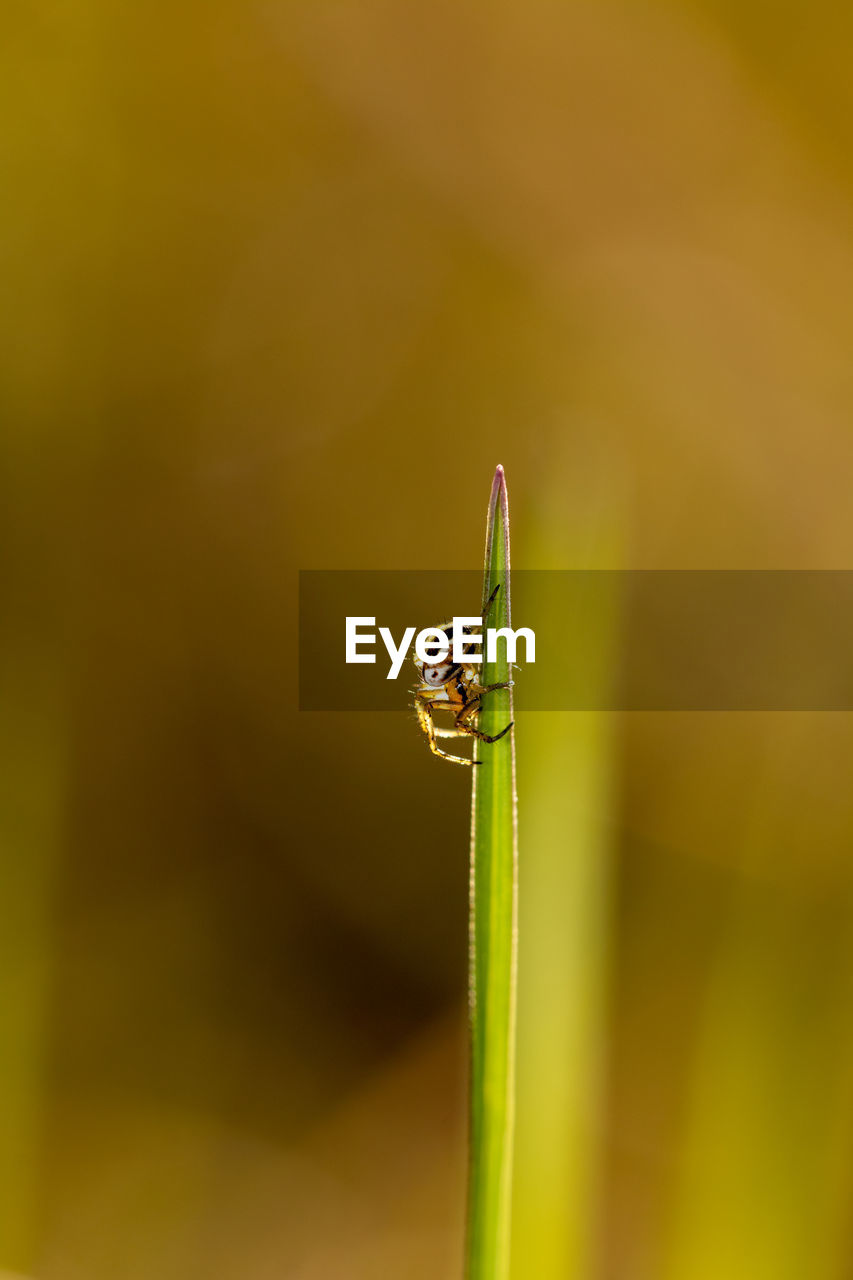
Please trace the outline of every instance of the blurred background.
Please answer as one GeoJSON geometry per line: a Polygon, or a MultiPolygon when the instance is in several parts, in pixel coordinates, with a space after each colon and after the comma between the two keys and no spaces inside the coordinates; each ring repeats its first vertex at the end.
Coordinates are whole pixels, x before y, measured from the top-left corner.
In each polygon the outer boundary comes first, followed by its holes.
{"type": "MultiPolygon", "coordinates": [[[[3,127],[0,756],[0,1265],[34,1280],[460,1280],[465,1184],[465,966],[469,776],[430,757],[410,714],[298,714],[296,600],[299,568],[477,568],[493,466],[507,468],[516,566],[527,568],[850,568],[853,556],[851,335],[853,331],[853,10],[840,4],[658,3],[413,4],[390,0],[139,5],[40,0],[8,6],[0,65],[3,127]]],[[[513,1280],[841,1280],[853,1273],[853,732],[847,714],[532,714],[518,725],[521,830],[520,1043],[513,1280]]],[[[601,622],[601,680],[620,623],[601,622]]]]}

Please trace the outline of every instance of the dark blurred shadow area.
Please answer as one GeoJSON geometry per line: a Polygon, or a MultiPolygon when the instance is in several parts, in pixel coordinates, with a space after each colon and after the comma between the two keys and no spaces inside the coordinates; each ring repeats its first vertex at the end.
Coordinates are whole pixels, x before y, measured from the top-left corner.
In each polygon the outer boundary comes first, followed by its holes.
{"type": "MultiPolygon", "coordinates": [[[[128,8],[72,1],[11,7],[0,67],[5,118],[3,229],[0,718],[0,1264],[41,1280],[389,1280],[458,1280],[464,1215],[468,774],[431,760],[411,715],[297,712],[298,570],[476,568],[494,464],[507,468],[516,565],[526,569],[849,569],[853,544],[850,334],[853,330],[850,12],[820,3],[808,17],[755,4],[464,6],[189,3],[128,8]]],[[[520,723],[522,869],[518,1216],[513,1280],[838,1280],[849,1271],[853,1104],[850,722],[846,714],[604,714],[520,723]]],[[[616,639],[602,627],[602,665],[616,639]]]]}

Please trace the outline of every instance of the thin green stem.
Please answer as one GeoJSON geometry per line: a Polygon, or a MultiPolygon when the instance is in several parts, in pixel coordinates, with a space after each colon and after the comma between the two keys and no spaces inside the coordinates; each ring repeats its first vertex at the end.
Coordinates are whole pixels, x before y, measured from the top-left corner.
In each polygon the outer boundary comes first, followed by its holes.
{"type": "MultiPolygon", "coordinates": [[[[472,789],[469,942],[470,1090],[470,1155],[468,1203],[467,1280],[506,1280],[509,1274],[514,1100],[517,942],[517,810],[514,729],[494,744],[476,742],[472,789]]],[[[491,627],[511,626],[509,521],[505,477],[501,466],[497,467],[488,508],[484,578],[484,607],[498,583],[500,587],[486,623],[491,627]]],[[[513,718],[512,688],[486,694],[478,725],[487,735],[499,734],[513,718]]],[[[484,662],[482,682],[486,685],[510,680],[505,641],[499,641],[496,662],[484,662]]]]}

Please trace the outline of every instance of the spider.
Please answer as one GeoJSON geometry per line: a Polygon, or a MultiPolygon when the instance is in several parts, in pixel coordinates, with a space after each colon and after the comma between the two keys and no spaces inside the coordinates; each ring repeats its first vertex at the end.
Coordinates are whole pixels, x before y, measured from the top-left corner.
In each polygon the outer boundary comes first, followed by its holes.
{"type": "MultiPolygon", "coordinates": [[[[486,743],[494,743],[508,733],[514,722],[510,722],[501,732],[493,736],[481,732],[473,722],[481,708],[483,696],[492,691],[509,688],[511,682],[482,685],[478,679],[478,663],[454,663],[451,650],[445,658],[428,664],[415,657],[415,664],[419,672],[420,682],[415,691],[414,704],[420,727],[427,737],[432,753],[446,760],[464,765],[481,763],[466,757],[450,754],[441,750],[437,743],[436,738],[457,738],[472,736],[486,743]],[[437,727],[434,721],[435,710],[450,710],[455,714],[454,727],[437,727]]],[[[494,589],[482,612],[480,626],[484,627],[491,607],[500,589],[500,583],[494,589]]],[[[452,623],[440,623],[437,630],[445,633],[449,646],[452,642],[452,623]]],[[[475,639],[480,638],[472,631],[467,631],[475,639]]]]}

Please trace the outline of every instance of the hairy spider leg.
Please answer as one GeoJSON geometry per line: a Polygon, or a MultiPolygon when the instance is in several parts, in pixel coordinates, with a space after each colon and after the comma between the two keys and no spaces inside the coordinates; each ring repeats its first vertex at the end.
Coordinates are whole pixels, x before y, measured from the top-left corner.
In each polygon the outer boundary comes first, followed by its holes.
{"type": "Polygon", "coordinates": [[[509,683],[505,682],[482,687],[474,697],[461,709],[456,717],[455,724],[463,733],[471,735],[486,743],[493,743],[501,739],[513,727],[514,721],[510,722],[502,731],[495,735],[489,735],[481,731],[470,723],[470,718],[481,710],[483,695],[496,690],[510,688],[509,683]]]}
{"type": "Polygon", "coordinates": [[[472,765],[477,762],[465,757],[453,755],[441,750],[436,741],[437,732],[441,737],[456,736],[466,736],[464,732],[458,733],[451,729],[437,731],[433,718],[433,708],[431,704],[417,700],[416,709],[421,729],[426,734],[431,752],[440,758],[464,765],[472,765]]]}

